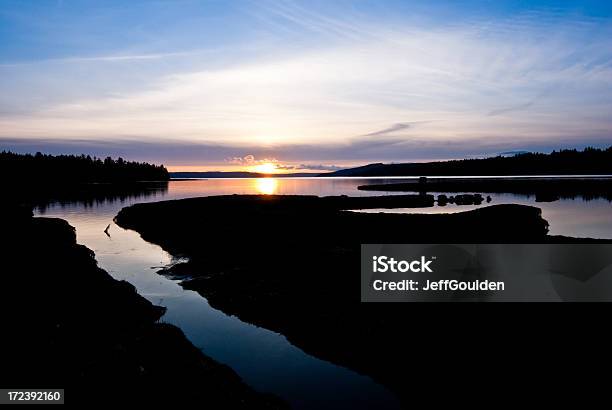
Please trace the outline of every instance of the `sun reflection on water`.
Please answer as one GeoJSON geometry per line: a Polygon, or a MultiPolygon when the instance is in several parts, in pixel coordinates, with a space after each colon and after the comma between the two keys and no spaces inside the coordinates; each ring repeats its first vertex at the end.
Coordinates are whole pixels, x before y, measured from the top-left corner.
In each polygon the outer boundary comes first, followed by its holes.
{"type": "Polygon", "coordinates": [[[278,186],[278,181],[274,178],[258,178],[254,180],[255,188],[259,193],[267,195],[271,195],[276,193],[278,186]]]}

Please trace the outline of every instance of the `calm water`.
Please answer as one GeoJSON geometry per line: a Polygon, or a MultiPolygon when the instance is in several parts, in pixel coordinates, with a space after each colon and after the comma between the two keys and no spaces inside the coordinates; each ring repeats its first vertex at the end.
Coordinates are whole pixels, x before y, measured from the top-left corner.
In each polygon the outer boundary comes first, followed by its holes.
{"type": "MultiPolygon", "coordinates": [[[[167,190],[151,190],[149,195],[114,200],[108,199],[84,203],[52,204],[38,211],[39,215],[63,218],[76,228],[78,241],[94,250],[100,266],[116,278],[132,283],[140,293],[154,303],[168,307],[163,319],[180,327],[194,344],[216,360],[230,366],[250,385],[260,391],[272,392],[286,399],[296,408],[395,408],[398,404],[392,394],[369,378],[313,357],[290,344],[284,336],[246,323],[210,307],[205,298],[194,292],[182,289],[177,282],[156,274],[157,270],[174,262],[170,256],[157,246],[146,242],[135,232],[121,229],[111,221],[121,208],[134,203],[212,195],[261,193],[268,194],[357,195],[361,196],[383,194],[357,190],[356,186],[368,183],[385,183],[380,179],[263,179],[218,179],[169,182],[167,190]],[[110,237],[103,232],[108,224],[110,237]]],[[[533,197],[504,194],[491,194],[492,204],[515,203],[534,205],[543,209],[543,216],[551,223],[550,234],[605,238],[612,238],[612,203],[602,199],[587,201],[579,198],[548,203],[536,203],[533,197]]],[[[464,211],[476,206],[448,206],[415,210],[424,213],[464,211]]],[[[393,210],[393,212],[414,212],[414,210],[393,210]]]]}

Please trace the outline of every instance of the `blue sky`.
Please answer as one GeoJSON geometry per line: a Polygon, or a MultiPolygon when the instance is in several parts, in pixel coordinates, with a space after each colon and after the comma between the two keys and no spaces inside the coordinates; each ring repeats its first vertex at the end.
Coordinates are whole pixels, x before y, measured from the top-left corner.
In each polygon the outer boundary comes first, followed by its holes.
{"type": "Polygon", "coordinates": [[[0,148],[22,151],[69,152],[120,155],[135,159],[163,162],[176,169],[231,169],[275,160],[280,166],[324,168],[373,162],[416,161],[486,155],[515,150],[548,150],[569,147],[612,145],[612,3],[599,1],[263,1],[18,1],[0,0],[0,148]]]}

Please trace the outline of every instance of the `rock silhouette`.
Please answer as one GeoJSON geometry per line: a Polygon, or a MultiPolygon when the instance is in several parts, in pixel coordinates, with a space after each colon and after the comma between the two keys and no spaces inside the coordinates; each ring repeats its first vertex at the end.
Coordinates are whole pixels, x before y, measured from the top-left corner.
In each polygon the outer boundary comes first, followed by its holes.
{"type": "Polygon", "coordinates": [[[492,178],[474,179],[437,179],[429,178],[426,183],[418,181],[382,184],[360,185],[358,189],[364,191],[391,192],[444,192],[448,193],[455,192],[507,193],[530,195],[535,195],[537,200],[544,202],[552,201],[562,198],[572,198],[580,196],[586,199],[602,198],[612,201],[612,178],[553,178],[505,179],[492,178]]]}
{"type": "Polygon", "coordinates": [[[389,197],[352,198],[341,197],[232,195],[138,204],[122,209],[115,219],[120,226],[138,231],[144,239],[159,244],[170,253],[189,256],[189,263],[175,266],[178,277],[187,270],[193,278],[181,284],[186,288],[195,290],[205,296],[211,305],[244,320],[283,333],[294,344],[312,354],[369,375],[391,388],[404,400],[409,400],[409,395],[404,395],[404,371],[410,367],[409,355],[402,356],[405,346],[415,346],[414,335],[405,331],[403,325],[416,307],[363,305],[359,300],[360,243],[467,243],[483,241],[518,242],[546,241],[547,223],[541,217],[539,209],[520,205],[498,205],[456,214],[428,215],[358,213],[343,211],[363,206],[378,208],[391,203],[389,197]]]}
{"type": "Polygon", "coordinates": [[[0,343],[3,359],[0,380],[4,386],[60,386],[66,390],[67,399],[72,403],[90,403],[93,396],[97,402],[180,403],[198,402],[205,406],[235,408],[283,408],[285,404],[273,397],[256,393],[243,383],[231,369],[212,360],[191,344],[177,327],[158,322],[165,308],[155,306],[138,294],[130,283],[115,280],[97,265],[92,251],[77,243],[74,229],[63,220],[51,218],[33,218],[29,208],[3,204],[0,208],[5,219],[2,248],[5,256],[2,273],[2,291],[3,333],[0,343]],[[100,395],[100,388],[109,389],[109,395],[100,395]]]}

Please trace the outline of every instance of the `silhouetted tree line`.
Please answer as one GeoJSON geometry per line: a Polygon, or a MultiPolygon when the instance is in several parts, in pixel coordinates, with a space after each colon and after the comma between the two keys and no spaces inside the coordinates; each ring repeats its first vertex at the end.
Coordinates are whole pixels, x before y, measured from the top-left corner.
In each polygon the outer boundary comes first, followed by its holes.
{"type": "Polygon", "coordinates": [[[0,155],[0,174],[5,179],[11,181],[53,181],[58,183],[113,182],[158,181],[166,181],[170,178],[167,169],[162,165],[156,165],[143,162],[127,161],[120,157],[116,160],[109,157],[103,159],[86,155],[46,155],[39,152],[34,155],[28,154],[20,154],[4,151],[0,155]]]}
{"type": "Polygon", "coordinates": [[[519,175],[567,175],[612,174],[612,146],[605,149],[600,149],[589,147],[582,150],[570,149],[555,151],[549,154],[539,153],[522,153],[512,156],[499,156],[482,159],[468,159],[439,162],[391,164],[373,164],[344,170],[322,175],[327,176],[418,176],[425,175],[440,176],[444,175],[456,176],[519,175]]]}

